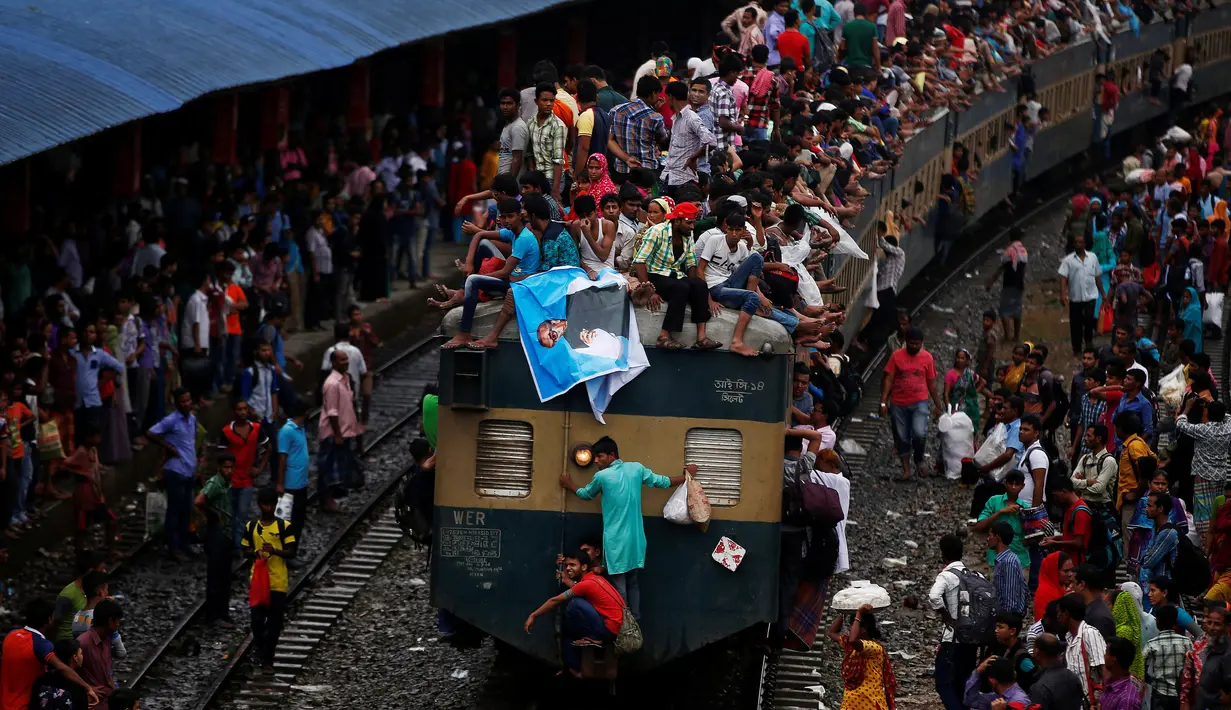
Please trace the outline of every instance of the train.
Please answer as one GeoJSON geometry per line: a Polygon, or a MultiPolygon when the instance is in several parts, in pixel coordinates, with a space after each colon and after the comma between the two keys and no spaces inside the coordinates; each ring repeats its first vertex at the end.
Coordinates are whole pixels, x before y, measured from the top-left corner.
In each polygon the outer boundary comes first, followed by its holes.
{"type": "MultiPolygon", "coordinates": [[[[724,351],[666,351],[646,347],[650,366],[614,396],[601,424],[593,415],[583,386],[541,403],[513,323],[498,348],[482,351],[444,350],[440,362],[437,465],[432,562],[432,603],[529,656],[553,663],[559,656],[551,624],[538,624],[529,635],[521,629],[528,613],[561,590],[555,576],[557,554],[602,531],[599,502],[581,500],[560,486],[559,475],[568,470],[580,486],[590,481],[594,465],[572,453],[606,435],[617,441],[623,460],[636,461],[663,475],[679,475],[686,464],[698,465],[697,477],[712,504],[712,519],[706,531],[667,522],[661,515],[670,490],[646,489],[642,500],[648,551],[641,581],[643,649],[620,666],[654,667],[775,616],[782,479],[782,433],[789,397],[794,348],[790,337],[779,325],[759,318],[747,328],[745,342],[763,354],[755,359],[736,356],[724,351]],[[749,550],[734,573],[715,562],[710,555],[723,535],[749,550]]],[[[662,325],[663,313],[638,312],[637,325],[643,342],[653,342],[662,325]]],[[[729,343],[736,316],[726,311],[710,321],[710,337],[729,343]]],[[[499,303],[479,306],[473,333],[489,330],[499,310],[499,303]]],[[[444,321],[445,332],[454,332],[460,315],[454,310],[444,321]]],[[[689,323],[681,340],[690,343],[696,332],[689,323]]]]}
{"type": "MultiPolygon", "coordinates": [[[[708,531],[668,523],[661,514],[669,491],[646,490],[643,502],[648,557],[641,579],[643,650],[620,660],[621,671],[651,669],[776,618],[782,477],[780,456],[795,355],[789,335],[773,322],[754,318],[745,340],[764,356],[744,359],[723,351],[662,351],[647,346],[650,367],[615,396],[602,425],[593,416],[582,387],[547,402],[540,402],[514,324],[495,350],[443,350],[440,364],[437,467],[431,573],[432,604],[501,642],[545,663],[559,662],[559,646],[550,624],[538,624],[529,635],[522,627],[528,613],[557,592],[555,556],[602,530],[599,504],[576,499],[557,480],[567,470],[581,486],[590,480],[591,468],[572,454],[605,434],[618,442],[622,457],[671,476],[693,462],[714,508],[708,531]],[[746,547],[747,555],[735,573],[715,563],[710,554],[723,535],[746,547]]],[[[1174,22],[1158,23],[1115,35],[1110,45],[1084,41],[1031,64],[1029,71],[1038,101],[1051,109],[1052,123],[1037,134],[1026,177],[1032,180],[1090,150],[1095,74],[1111,73],[1121,85],[1122,96],[1113,135],[1166,121],[1168,108],[1147,101],[1144,70],[1156,48],[1168,51],[1169,65],[1188,52],[1201,102],[1231,91],[1231,6],[1220,6],[1174,22]]],[[[1019,96],[1008,80],[1004,92],[982,92],[967,111],[947,113],[909,141],[894,171],[864,185],[871,193],[851,230],[865,252],[875,251],[877,221],[906,203],[935,205],[942,176],[951,170],[953,142],[960,141],[980,163],[975,216],[983,215],[1012,192],[1008,137],[1019,96]]],[[[835,297],[848,307],[848,341],[860,322],[873,262],[849,258],[830,265],[829,274],[846,290],[835,297]]],[[[934,227],[930,218],[902,238],[908,257],[902,288],[932,260],[934,227]]],[[[663,315],[640,310],[636,318],[643,342],[653,343],[663,315]]],[[[726,311],[710,323],[712,338],[729,343],[735,315],[726,311]]],[[[489,331],[499,304],[482,304],[475,319],[475,336],[489,331]]],[[[460,313],[448,313],[441,329],[455,335],[460,313]]]]}

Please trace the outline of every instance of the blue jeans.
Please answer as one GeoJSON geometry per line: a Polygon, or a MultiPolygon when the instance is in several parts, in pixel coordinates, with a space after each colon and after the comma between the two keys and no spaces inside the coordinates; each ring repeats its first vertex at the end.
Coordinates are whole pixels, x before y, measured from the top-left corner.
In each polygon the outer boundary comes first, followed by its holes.
{"type": "Polygon", "coordinates": [[[192,518],[195,482],[192,477],[184,478],[173,472],[167,471],[164,474],[167,498],[167,507],[164,528],[169,551],[187,550],[189,546],[189,525],[192,518]]]}
{"type": "Polygon", "coordinates": [[[242,335],[236,334],[229,334],[225,336],[225,351],[223,357],[223,377],[222,384],[229,385],[233,385],[237,375],[241,351],[242,335]]]}
{"type": "Polygon", "coordinates": [[[744,135],[750,140],[769,140],[770,132],[768,127],[764,128],[753,128],[749,127],[744,135]]]}
{"type": "Polygon", "coordinates": [[[761,278],[764,261],[761,255],[755,253],[748,256],[723,283],[709,288],[710,296],[725,307],[737,308],[751,315],[755,315],[760,306],[760,294],[745,288],[750,277],[761,278]]]}
{"type": "Polygon", "coordinates": [[[420,271],[425,277],[431,273],[430,254],[430,247],[440,229],[440,215],[437,211],[428,214],[425,220],[423,241],[422,270],[420,271]]]}
{"type": "Polygon", "coordinates": [[[478,275],[483,260],[489,258],[498,258],[503,260],[507,258],[496,246],[491,240],[483,239],[477,245],[473,265],[474,273],[478,275]]]}
{"type": "Polygon", "coordinates": [[[640,569],[631,569],[624,573],[609,575],[609,580],[623,598],[626,605],[633,614],[634,618],[640,619],[640,590],[639,579],[640,569]]]}
{"type": "Polygon", "coordinates": [[[318,448],[318,490],[326,497],[336,497],[342,493],[349,478],[351,469],[353,465],[353,451],[354,439],[344,439],[343,444],[337,445],[332,436],[320,440],[318,448]]]}
{"type": "Polygon", "coordinates": [[[467,277],[464,288],[463,310],[459,330],[464,333],[468,333],[472,330],[474,311],[478,304],[479,292],[485,292],[491,294],[505,294],[511,286],[508,281],[485,275],[473,274],[467,277]]]}
{"type": "Polygon", "coordinates": [[[250,517],[256,489],[252,486],[241,488],[230,488],[229,492],[232,514],[232,536],[234,545],[237,550],[241,547],[245,527],[250,517]]]}
{"type": "Polygon", "coordinates": [[[36,449],[36,442],[25,442],[24,454],[20,464],[20,477],[14,489],[15,494],[10,523],[23,522],[27,520],[27,492],[31,485],[34,470],[33,459],[36,449]]]}
{"type": "Polygon", "coordinates": [[[910,405],[890,405],[889,408],[898,456],[904,457],[913,451],[915,463],[923,463],[925,449],[928,417],[930,412],[929,401],[925,399],[910,405]]]}
{"type": "Polygon", "coordinates": [[[407,269],[408,280],[416,280],[416,271],[415,256],[413,246],[415,237],[422,219],[417,217],[405,220],[400,226],[396,234],[396,243],[395,258],[393,264],[393,270],[395,277],[401,266],[404,256],[408,264],[407,269]]]}
{"type": "Polygon", "coordinates": [[[578,597],[573,597],[567,602],[561,629],[562,642],[561,647],[562,658],[566,667],[575,670],[581,670],[581,654],[579,648],[573,645],[574,641],[585,638],[601,641],[613,641],[616,635],[609,630],[601,617],[590,602],[578,597]]]}
{"type": "Polygon", "coordinates": [[[977,649],[974,645],[949,642],[942,642],[936,657],[935,670],[935,687],[945,710],[965,710],[964,695],[965,683],[977,664],[976,656],[977,649]]]}
{"type": "Polygon", "coordinates": [[[871,123],[879,130],[883,137],[897,137],[899,125],[899,119],[892,116],[872,116],[871,123]]]}

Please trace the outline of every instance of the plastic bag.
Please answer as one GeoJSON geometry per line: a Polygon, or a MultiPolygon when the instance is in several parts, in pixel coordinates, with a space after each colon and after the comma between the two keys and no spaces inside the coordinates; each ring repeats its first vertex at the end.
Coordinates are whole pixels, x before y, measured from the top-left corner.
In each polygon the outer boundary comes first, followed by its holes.
{"type": "Polygon", "coordinates": [[[1177,410],[1181,406],[1186,386],[1183,371],[1183,366],[1177,366],[1173,371],[1161,378],[1158,391],[1159,397],[1167,404],[1177,410]]]}
{"type": "Polygon", "coordinates": [[[153,491],[146,494],[145,538],[148,539],[160,533],[164,526],[167,507],[167,498],[164,492],[153,491]]]}
{"type": "Polygon", "coordinates": [[[291,519],[294,506],[294,498],[292,493],[288,492],[281,495],[276,506],[275,513],[276,517],[289,522],[291,519]]]}
{"type": "Polygon", "coordinates": [[[961,410],[946,413],[939,418],[938,429],[941,438],[943,459],[946,479],[957,480],[961,477],[962,460],[971,458],[975,455],[973,425],[969,416],[961,410]]]}
{"type": "MultiPolygon", "coordinates": [[[[997,424],[973,457],[974,463],[980,466],[988,464],[1002,454],[1006,450],[1007,430],[1003,424],[997,424]]],[[[1014,460],[1012,457],[998,469],[989,472],[990,477],[998,481],[1002,480],[1014,464],[1014,460]]]]}
{"type": "Polygon", "coordinates": [[[687,484],[678,486],[669,498],[663,509],[663,516],[669,521],[677,524],[686,525],[691,524],[692,521],[689,516],[688,495],[687,484]]]}
{"type": "Polygon", "coordinates": [[[1206,307],[1203,312],[1202,319],[1204,323],[1221,327],[1222,325],[1222,312],[1225,294],[1217,292],[1208,292],[1206,295],[1206,307]]]}
{"type": "Polygon", "coordinates": [[[40,426],[36,442],[40,457],[44,462],[54,459],[64,459],[65,455],[58,426],[55,421],[45,421],[40,426]]]}
{"type": "Polygon", "coordinates": [[[687,508],[688,516],[703,532],[707,530],[711,515],[711,505],[701,485],[690,475],[686,475],[685,487],[687,491],[687,508]]]}
{"type": "Polygon", "coordinates": [[[1108,334],[1113,330],[1114,324],[1114,315],[1113,310],[1109,301],[1105,301],[1104,306],[1100,311],[1098,321],[1098,330],[1099,334],[1108,334]]]}

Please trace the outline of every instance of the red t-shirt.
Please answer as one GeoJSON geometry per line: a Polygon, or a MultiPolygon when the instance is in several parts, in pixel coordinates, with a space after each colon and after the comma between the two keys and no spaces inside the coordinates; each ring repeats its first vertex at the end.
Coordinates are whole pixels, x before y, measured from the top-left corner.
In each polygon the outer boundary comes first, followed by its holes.
{"type": "Polygon", "coordinates": [[[1102,89],[1101,107],[1105,111],[1112,110],[1117,107],[1119,99],[1119,90],[1114,82],[1104,82],[1102,89]]]}
{"type": "Polygon", "coordinates": [[[1114,415],[1119,403],[1123,396],[1123,392],[1116,392],[1108,391],[1104,396],[1106,407],[1104,412],[1099,421],[1106,427],[1109,434],[1107,445],[1107,452],[1115,454],[1115,439],[1114,434],[1115,430],[1113,422],[1114,415]]]}
{"type": "Polygon", "coordinates": [[[570,595],[586,600],[594,607],[608,629],[614,634],[618,634],[623,621],[623,612],[624,602],[618,591],[606,580],[592,572],[588,573],[570,589],[570,595]]]}
{"type": "Polygon", "coordinates": [[[777,44],[780,55],[784,58],[789,56],[795,60],[797,66],[801,71],[806,68],[804,57],[809,53],[809,45],[807,39],[801,32],[792,28],[779,34],[777,44]]]}
{"type": "Polygon", "coordinates": [[[259,423],[252,423],[252,428],[247,438],[242,437],[233,430],[233,422],[222,429],[222,436],[228,452],[235,456],[235,464],[231,484],[232,488],[248,488],[254,485],[252,473],[261,439],[259,423]]]}
{"type": "Polygon", "coordinates": [[[54,645],[41,634],[28,628],[12,630],[4,639],[2,652],[4,661],[0,666],[0,710],[27,710],[33,685],[36,679],[46,671],[46,663],[54,653],[54,645]]]}
{"type": "Polygon", "coordinates": [[[1076,565],[1083,564],[1090,541],[1091,529],[1091,514],[1084,501],[1079,498],[1065,511],[1062,526],[1062,541],[1080,540],[1082,544],[1080,550],[1076,552],[1068,552],[1076,565]]]}
{"type": "Polygon", "coordinates": [[[903,348],[893,352],[885,365],[884,373],[894,375],[890,403],[897,406],[904,406],[918,403],[929,398],[928,383],[935,380],[936,372],[933,357],[926,349],[912,356],[903,348]]]}

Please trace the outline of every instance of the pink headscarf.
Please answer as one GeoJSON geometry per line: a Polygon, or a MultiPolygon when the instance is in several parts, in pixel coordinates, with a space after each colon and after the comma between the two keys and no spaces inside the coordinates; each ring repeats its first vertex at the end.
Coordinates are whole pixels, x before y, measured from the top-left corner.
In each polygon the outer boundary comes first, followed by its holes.
{"type": "Polygon", "coordinates": [[[1027,251],[1023,244],[1019,241],[1013,241],[1006,249],[1004,255],[1010,262],[1015,270],[1018,265],[1019,260],[1023,263],[1027,261],[1027,251]]]}
{"type": "Polygon", "coordinates": [[[604,153],[597,152],[591,154],[586,162],[586,169],[588,173],[588,164],[591,159],[597,161],[601,170],[601,177],[596,181],[592,181],[588,193],[591,196],[598,202],[606,195],[612,193],[619,193],[609,175],[607,158],[604,153]]]}

